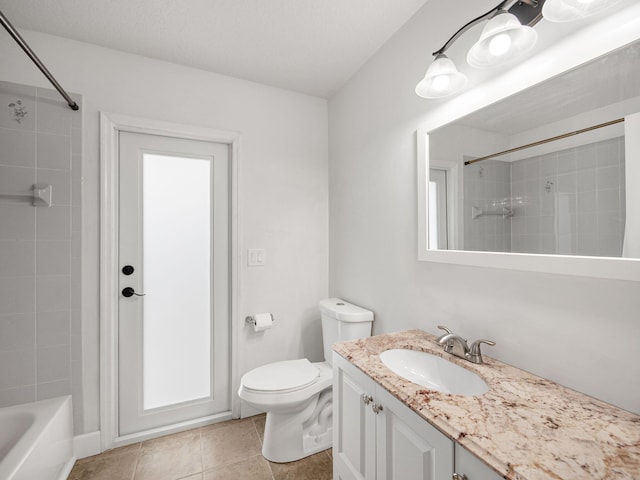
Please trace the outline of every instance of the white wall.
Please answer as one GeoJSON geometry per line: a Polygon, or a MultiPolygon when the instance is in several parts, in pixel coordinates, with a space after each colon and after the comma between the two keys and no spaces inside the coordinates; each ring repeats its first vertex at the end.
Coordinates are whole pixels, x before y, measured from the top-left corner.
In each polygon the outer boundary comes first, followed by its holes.
{"type": "Polygon", "coordinates": [[[417,327],[436,334],[438,323],[447,325],[470,339],[487,338],[497,341],[496,347],[485,349],[488,354],[522,368],[633,411],[640,412],[640,366],[635,358],[640,332],[640,288],[639,283],[496,269],[469,267],[418,261],[417,230],[416,131],[436,107],[446,108],[448,102],[423,100],[413,92],[430,60],[429,52],[437,48],[472,15],[462,6],[467,5],[480,13],[494,4],[467,0],[453,10],[445,0],[430,0],[351,80],[329,103],[330,293],[375,311],[374,334],[417,327]]]}
{"type": "MultiPolygon", "coordinates": [[[[314,360],[322,357],[317,301],[327,296],[327,223],[327,104],[324,100],[184,67],[34,32],[23,32],[26,40],[67,90],[83,95],[84,159],[84,302],[83,307],[84,405],[84,431],[98,430],[98,367],[99,143],[99,112],[104,111],[166,121],[240,132],[239,174],[240,178],[240,307],[235,319],[241,324],[239,369],[241,373],[263,363],[306,355],[314,360]],[[251,334],[244,326],[245,314],[272,311],[277,323],[273,329],[260,335],[251,334]],[[266,248],[266,266],[246,268],[246,248],[266,248]]],[[[43,87],[50,85],[12,40],[5,35],[0,43],[0,80],[43,87]]]]}

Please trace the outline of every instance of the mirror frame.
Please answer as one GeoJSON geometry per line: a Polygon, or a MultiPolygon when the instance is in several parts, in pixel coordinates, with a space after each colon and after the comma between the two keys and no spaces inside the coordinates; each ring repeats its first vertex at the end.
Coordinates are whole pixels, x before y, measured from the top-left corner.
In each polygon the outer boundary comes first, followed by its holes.
{"type": "Polygon", "coordinates": [[[633,281],[640,281],[640,259],[631,258],[599,257],[449,250],[434,250],[428,248],[428,214],[429,132],[454,122],[473,112],[511,96],[528,88],[634,42],[640,40],[640,2],[613,13],[602,20],[581,29],[557,42],[554,46],[519,64],[502,74],[461,94],[431,110],[417,131],[418,234],[418,260],[423,261],[483,267],[633,281]]]}

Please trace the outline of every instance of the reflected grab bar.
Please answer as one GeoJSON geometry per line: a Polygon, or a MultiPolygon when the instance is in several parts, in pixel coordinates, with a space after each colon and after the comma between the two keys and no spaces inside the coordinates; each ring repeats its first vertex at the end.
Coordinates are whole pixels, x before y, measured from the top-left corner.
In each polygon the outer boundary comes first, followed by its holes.
{"type": "Polygon", "coordinates": [[[28,193],[14,192],[0,192],[0,198],[6,199],[19,200],[27,199],[32,201],[32,206],[43,206],[50,207],[52,200],[52,185],[35,184],[32,188],[32,191],[28,193]]]}
{"type": "Polygon", "coordinates": [[[481,216],[492,215],[500,215],[504,218],[502,219],[514,216],[514,213],[512,209],[507,207],[502,207],[502,210],[498,211],[484,211],[479,208],[474,206],[472,209],[472,219],[476,219],[481,216]]]}

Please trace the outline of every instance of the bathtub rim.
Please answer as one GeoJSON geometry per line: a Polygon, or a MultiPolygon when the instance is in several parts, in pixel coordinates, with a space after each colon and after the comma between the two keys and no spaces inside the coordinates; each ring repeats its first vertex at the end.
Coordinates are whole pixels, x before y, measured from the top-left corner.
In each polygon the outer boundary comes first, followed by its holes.
{"type": "MultiPolygon", "coordinates": [[[[33,422],[27,430],[13,446],[6,455],[0,465],[0,478],[5,479],[9,479],[16,475],[34,450],[38,442],[45,433],[46,429],[54,420],[57,413],[68,405],[72,409],[72,399],[71,395],[67,395],[48,399],[6,407],[0,408],[0,413],[11,412],[27,412],[33,414],[35,418],[33,422]]],[[[69,461],[66,461],[63,471],[67,469],[69,461]]],[[[72,455],[71,462],[75,461],[72,455]]]]}

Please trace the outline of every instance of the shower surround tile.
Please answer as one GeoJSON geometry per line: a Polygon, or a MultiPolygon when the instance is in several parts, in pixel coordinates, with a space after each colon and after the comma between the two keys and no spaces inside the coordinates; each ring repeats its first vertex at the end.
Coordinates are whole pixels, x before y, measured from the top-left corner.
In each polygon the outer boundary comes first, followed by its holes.
{"type": "Polygon", "coordinates": [[[527,253],[621,256],[625,213],[624,138],[621,137],[512,162],[488,161],[464,167],[464,250],[505,251],[527,253]],[[486,211],[497,211],[503,205],[513,208],[514,216],[503,220],[500,216],[481,216],[472,220],[470,213],[473,206],[486,211]],[[501,182],[505,173],[507,181],[501,182]]]}
{"type": "Polygon", "coordinates": [[[0,128],[0,144],[2,147],[0,150],[0,165],[22,167],[34,168],[36,159],[36,141],[35,132],[24,131],[2,128],[0,128]]]}
{"type": "MultiPolygon", "coordinates": [[[[0,407],[82,391],[82,387],[72,383],[82,382],[81,362],[76,363],[73,377],[71,370],[72,352],[81,351],[82,326],[80,319],[81,304],[77,305],[75,331],[71,336],[71,285],[82,288],[80,276],[82,243],[81,233],[82,125],[80,113],[71,111],[56,91],[0,82],[0,192],[28,193],[37,182],[53,186],[52,207],[33,207],[29,199],[14,201],[0,198],[0,340],[0,407]],[[72,155],[72,145],[77,145],[78,155],[72,155]],[[72,188],[79,197],[73,203],[72,188]],[[72,264],[72,247],[77,257],[72,264]],[[76,217],[72,231],[72,218],[75,212],[76,217]]],[[[74,395],[74,418],[81,418],[82,401],[74,395]]]]}

